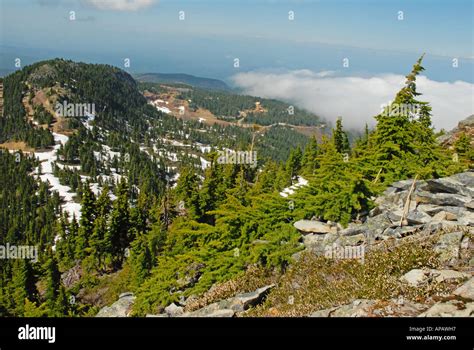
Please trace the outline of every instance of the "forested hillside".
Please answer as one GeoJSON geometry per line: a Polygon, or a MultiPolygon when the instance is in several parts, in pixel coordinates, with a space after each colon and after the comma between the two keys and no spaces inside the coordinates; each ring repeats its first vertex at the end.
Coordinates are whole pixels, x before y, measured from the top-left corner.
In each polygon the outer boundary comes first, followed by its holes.
{"type": "MultiPolygon", "coordinates": [[[[249,288],[255,279],[271,281],[287,272],[294,262],[293,255],[302,250],[301,235],[293,225],[296,220],[316,218],[325,223],[336,222],[344,227],[365,218],[374,206],[374,199],[393,182],[410,178],[428,179],[448,176],[471,168],[474,155],[470,140],[459,139],[451,148],[443,148],[437,141],[431,122],[430,103],[421,100],[416,85],[416,77],[423,69],[420,58],[392,103],[423,106],[418,114],[389,115],[382,113],[375,117],[377,125],[350,144],[342,119],[322,139],[308,138],[282,125],[265,130],[188,121],[157,111],[140,93],[134,80],[126,73],[110,66],[78,64],[70,61],[56,60],[37,63],[5,78],[7,118],[0,120],[2,141],[23,140],[33,147],[55,146],[44,153],[35,152],[31,159],[21,153],[19,157],[4,150],[0,155],[0,244],[33,245],[38,247],[38,260],[0,260],[0,314],[4,316],[92,316],[102,307],[112,303],[122,292],[134,292],[136,299],[132,314],[140,316],[159,313],[170,303],[195,302],[214,286],[231,281],[247,281],[249,288]],[[48,106],[54,102],[66,100],[77,103],[94,103],[96,112],[93,117],[65,119],[61,130],[53,126],[62,120],[53,114],[49,127],[41,128],[27,120],[24,104],[48,106]],[[74,192],[73,201],[80,204],[80,216],[71,215],[65,208],[67,193],[50,192],[43,179],[56,180],[74,192]],[[257,151],[258,166],[221,160],[219,150],[257,151]],[[49,96],[39,102],[39,96],[49,91],[49,96]]],[[[181,96],[193,105],[208,109],[217,115],[238,118],[239,111],[253,109],[258,101],[268,112],[268,120],[262,121],[260,113],[247,113],[246,121],[263,125],[296,122],[301,125],[318,125],[322,121],[297,108],[294,115],[288,115],[286,103],[213,91],[211,100],[195,88],[181,96]]]]}
{"type": "Polygon", "coordinates": [[[136,80],[141,82],[158,83],[163,83],[182,84],[190,86],[204,89],[209,90],[214,90],[231,91],[230,87],[224,82],[220,80],[193,76],[194,75],[182,74],[151,73],[147,73],[143,74],[138,74],[135,76],[136,80]]]}

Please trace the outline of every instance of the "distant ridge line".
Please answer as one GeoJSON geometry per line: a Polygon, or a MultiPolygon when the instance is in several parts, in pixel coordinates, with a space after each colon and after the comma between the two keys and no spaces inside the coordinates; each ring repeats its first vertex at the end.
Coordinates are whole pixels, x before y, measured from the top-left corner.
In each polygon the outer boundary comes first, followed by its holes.
{"type": "Polygon", "coordinates": [[[181,73],[144,73],[140,74],[135,74],[134,77],[137,80],[141,82],[160,83],[168,83],[183,84],[192,86],[198,88],[213,90],[230,91],[232,90],[224,81],[216,79],[194,76],[189,74],[181,73]]]}

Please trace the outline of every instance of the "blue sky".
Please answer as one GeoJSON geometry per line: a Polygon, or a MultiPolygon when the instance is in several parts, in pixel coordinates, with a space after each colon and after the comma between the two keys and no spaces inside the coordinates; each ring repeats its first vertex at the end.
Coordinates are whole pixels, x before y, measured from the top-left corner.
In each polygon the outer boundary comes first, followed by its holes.
{"type": "Polygon", "coordinates": [[[1,68],[8,68],[16,57],[23,58],[24,63],[57,56],[93,62],[104,62],[120,66],[125,58],[131,58],[130,72],[183,72],[226,79],[235,73],[233,58],[240,58],[240,71],[260,69],[291,69],[336,70],[340,68],[342,58],[348,57],[352,65],[341,74],[405,73],[422,52],[428,53],[425,63],[434,79],[450,81],[461,80],[473,82],[473,0],[322,0],[318,1],[278,0],[172,0],[1,0],[1,68]],[[134,1],[144,5],[135,9],[116,10],[117,4],[134,1]],[[452,69],[451,58],[460,58],[459,69],[452,69]],[[76,21],[69,21],[69,11],[76,11],[76,21]],[[185,11],[185,21],[179,21],[178,12],[185,11]],[[288,11],[295,11],[294,21],[288,20],[288,11]],[[404,20],[398,21],[398,11],[403,11],[404,20]]]}
{"type": "Polygon", "coordinates": [[[285,100],[312,111],[331,121],[342,114],[348,125],[356,127],[372,121],[381,104],[387,103],[400,87],[412,66],[422,53],[426,53],[423,64],[426,69],[420,83],[420,90],[433,106],[433,120],[437,128],[452,128],[461,120],[474,113],[474,49],[473,0],[180,0],[0,0],[0,73],[14,69],[14,58],[20,58],[23,65],[50,58],[59,57],[80,61],[115,65],[132,73],[158,72],[169,73],[185,73],[221,79],[249,94],[285,100]],[[75,11],[76,21],[69,20],[70,11],[75,11]],[[130,58],[131,67],[124,67],[125,58],[130,58]],[[294,20],[289,21],[289,11],[294,11],[294,20]],[[179,11],[184,11],[185,19],[179,20],[179,11]],[[234,67],[235,58],[240,59],[240,67],[234,67]],[[349,60],[349,66],[343,67],[345,57],[349,60]],[[453,59],[457,59],[457,66],[453,66],[453,59]],[[398,19],[402,10],[403,20],[398,19]]]}

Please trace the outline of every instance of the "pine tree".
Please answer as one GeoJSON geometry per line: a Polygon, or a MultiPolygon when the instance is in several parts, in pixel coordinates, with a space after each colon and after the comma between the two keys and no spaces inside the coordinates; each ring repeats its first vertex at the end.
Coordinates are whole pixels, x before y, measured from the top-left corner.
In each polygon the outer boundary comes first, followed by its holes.
{"type": "Polygon", "coordinates": [[[332,132],[333,142],[335,146],[337,152],[341,153],[341,154],[350,152],[350,147],[347,135],[343,129],[342,123],[342,119],[343,118],[339,117],[336,122],[336,127],[332,132]]]}
{"type": "Polygon", "coordinates": [[[122,179],[117,188],[117,198],[113,203],[113,207],[110,218],[110,223],[105,240],[106,247],[108,256],[108,260],[112,262],[114,268],[119,268],[123,261],[125,250],[128,246],[130,242],[129,237],[129,231],[130,225],[129,218],[128,189],[126,181],[122,179]]]}
{"type": "Polygon", "coordinates": [[[11,286],[12,290],[10,295],[12,295],[15,307],[15,314],[20,316],[24,314],[25,310],[25,301],[28,300],[32,302],[36,301],[38,293],[35,285],[36,281],[33,269],[28,259],[20,259],[15,262],[13,266],[11,286]]]}
{"type": "Polygon", "coordinates": [[[110,203],[109,190],[108,186],[104,186],[104,187],[99,197],[96,202],[96,220],[95,218],[92,234],[89,241],[90,248],[91,250],[91,254],[99,269],[103,269],[103,258],[106,251],[106,245],[105,241],[107,232],[107,223],[109,215],[110,209],[110,203]]]}
{"type": "Polygon", "coordinates": [[[199,212],[199,180],[193,168],[189,167],[183,167],[181,170],[179,179],[175,190],[176,192],[178,201],[182,201],[185,203],[185,207],[188,213],[194,218],[199,212]]]}
{"type": "Polygon", "coordinates": [[[222,166],[217,161],[217,154],[211,154],[211,165],[206,169],[205,176],[201,190],[199,194],[199,206],[198,221],[210,224],[214,224],[214,216],[210,212],[216,209],[218,205],[225,197],[223,182],[222,166]]]}
{"type": "Polygon", "coordinates": [[[295,196],[295,202],[299,204],[295,214],[297,216],[310,218],[315,216],[323,220],[329,220],[339,222],[345,226],[360,213],[367,212],[371,208],[370,197],[373,193],[368,182],[358,170],[357,165],[353,162],[344,162],[342,154],[338,152],[333,141],[323,137],[318,158],[320,166],[316,171],[314,176],[310,181],[309,185],[300,189],[295,196]]]}
{"type": "Polygon", "coordinates": [[[431,108],[427,102],[421,102],[416,99],[419,94],[416,88],[416,76],[425,69],[421,66],[423,55],[413,67],[411,73],[407,75],[405,85],[397,94],[394,100],[380,115],[376,116],[377,124],[375,131],[369,140],[370,145],[377,162],[375,169],[384,168],[385,181],[389,182],[409,177],[413,177],[417,174],[423,178],[445,176],[450,173],[450,160],[437,143],[431,123],[431,108]]]}
{"type": "Polygon", "coordinates": [[[56,254],[60,263],[65,266],[71,266],[74,260],[74,247],[73,236],[69,233],[69,224],[65,213],[58,222],[57,225],[57,233],[60,239],[56,241],[56,254]]]}
{"type": "Polygon", "coordinates": [[[70,303],[64,287],[61,283],[59,288],[58,297],[57,295],[56,301],[55,308],[57,311],[57,315],[60,316],[68,316],[68,315],[70,308],[70,303]]]}
{"type": "Polygon", "coordinates": [[[152,266],[152,259],[150,250],[147,241],[142,234],[133,241],[131,245],[130,260],[130,264],[134,281],[135,287],[139,287],[145,280],[148,275],[150,270],[152,266]]]}
{"type": "Polygon", "coordinates": [[[301,149],[298,147],[291,150],[290,155],[286,164],[286,168],[289,178],[290,176],[291,181],[296,177],[299,172],[301,168],[302,157],[303,157],[301,149]]]}
{"type": "Polygon", "coordinates": [[[278,165],[272,161],[268,161],[263,167],[256,175],[255,183],[251,190],[252,195],[257,195],[263,193],[273,192],[277,188],[275,187],[276,179],[276,174],[278,173],[279,169],[278,165]]]}
{"type": "Polygon", "coordinates": [[[75,254],[77,258],[84,258],[86,254],[86,250],[89,246],[89,238],[92,234],[94,226],[94,221],[96,216],[95,209],[95,197],[90,188],[89,183],[86,183],[83,189],[81,207],[81,214],[80,225],[76,242],[76,247],[75,254]]]}
{"type": "Polygon", "coordinates": [[[454,148],[456,152],[457,152],[459,156],[467,158],[472,155],[472,152],[471,139],[465,132],[461,132],[458,137],[454,144],[454,148]]]}
{"type": "Polygon", "coordinates": [[[233,196],[238,200],[239,200],[241,204],[245,206],[249,204],[247,198],[250,187],[245,178],[245,172],[243,168],[239,171],[239,172],[236,179],[234,188],[228,191],[229,194],[233,196]]]}
{"type": "Polygon", "coordinates": [[[46,269],[47,271],[47,284],[45,297],[48,308],[52,316],[55,314],[56,308],[57,297],[59,293],[61,275],[58,268],[56,259],[51,256],[47,263],[46,269]]]}
{"type": "Polygon", "coordinates": [[[305,148],[302,160],[302,168],[305,173],[310,174],[312,175],[317,167],[319,166],[317,161],[318,153],[318,144],[317,140],[315,136],[312,136],[309,141],[305,148]]]}

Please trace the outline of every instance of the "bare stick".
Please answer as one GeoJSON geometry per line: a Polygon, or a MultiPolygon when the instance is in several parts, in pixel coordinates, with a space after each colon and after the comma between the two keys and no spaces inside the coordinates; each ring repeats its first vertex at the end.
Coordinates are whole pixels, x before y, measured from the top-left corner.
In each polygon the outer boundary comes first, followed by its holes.
{"type": "Polygon", "coordinates": [[[406,216],[408,212],[410,204],[410,201],[411,195],[415,187],[416,182],[418,177],[418,174],[416,174],[406,200],[403,211],[402,216],[400,220],[399,226],[401,227],[406,216]]]}

